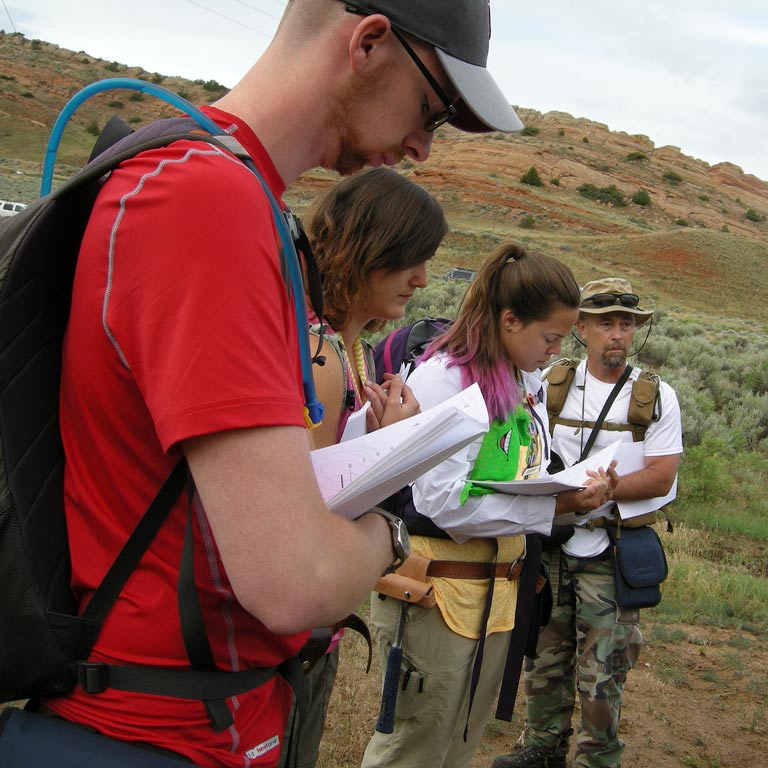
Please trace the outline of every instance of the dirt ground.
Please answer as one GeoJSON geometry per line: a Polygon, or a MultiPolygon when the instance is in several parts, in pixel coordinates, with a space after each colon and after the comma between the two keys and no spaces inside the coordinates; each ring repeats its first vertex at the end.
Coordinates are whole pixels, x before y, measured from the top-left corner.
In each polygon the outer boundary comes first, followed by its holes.
{"type": "MultiPolygon", "coordinates": [[[[620,733],[626,744],[622,768],[677,768],[682,765],[697,768],[768,768],[768,639],[741,631],[682,625],[655,624],[643,618],[642,627],[646,640],[639,664],[630,675],[625,693],[620,733]]],[[[354,635],[343,640],[339,678],[331,702],[319,768],[348,768],[358,766],[378,710],[379,677],[376,668],[364,675],[364,642],[354,635]]],[[[490,720],[470,768],[490,768],[495,755],[510,751],[522,728],[524,702],[519,696],[513,723],[490,720]]]]}

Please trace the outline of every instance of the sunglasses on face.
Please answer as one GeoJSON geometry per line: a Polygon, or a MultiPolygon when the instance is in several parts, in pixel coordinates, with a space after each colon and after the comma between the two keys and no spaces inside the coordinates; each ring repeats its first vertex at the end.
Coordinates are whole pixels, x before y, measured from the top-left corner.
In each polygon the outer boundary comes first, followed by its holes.
{"type": "Polygon", "coordinates": [[[634,308],[638,306],[639,302],[639,296],[631,293],[616,294],[610,293],[600,293],[586,298],[582,302],[582,306],[586,306],[598,308],[602,308],[616,305],[629,308],[634,308]]]}
{"type": "MultiPolygon", "coordinates": [[[[443,110],[427,118],[424,127],[425,131],[432,132],[457,115],[457,109],[448,98],[445,92],[421,59],[405,38],[403,34],[395,25],[391,24],[391,28],[395,36],[401,44],[408,55],[416,65],[444,106],[443,110]]],[[[345,4],[345,11],[361,15],[368,15],[363,11],[350,4],[345,4]]]]}

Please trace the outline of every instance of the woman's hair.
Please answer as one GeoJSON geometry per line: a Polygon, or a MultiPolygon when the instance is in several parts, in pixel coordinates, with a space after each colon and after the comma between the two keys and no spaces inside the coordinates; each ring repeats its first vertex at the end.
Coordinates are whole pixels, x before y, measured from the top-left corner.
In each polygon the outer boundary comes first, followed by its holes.
{"type": "MultiPolygon", "coordinates": [[[[432,257],[449,229],[441,205],[427,191],[391,169],[378,168],[362,172],[343,180],[327,190],[314,201],[305,217],[305,226],[323,281],[323,315],[334,330],[345,327],[351,306],[365,298],[371,271],[381,269],[394,272],[421,264],[432,257]]],[[[370,331],[380,330],[386,321],[375,319],[365,327],[370,331]]]]}
{"type": "Polygon", "coordinates": [[[465,295],[456,320],[449,330],[434,340],[425,352],[424,360],[438,352],[445,352],[449,357],[448,366],[460,365],[463,387],[478,382],[492,419],[504,419],[520,401],[521,397],[513,366],[506,355],[500,338],[499,319],[502,311],[509,308],[523,324],[544,320],[560,307],[578,308],[580,300],[579,287],[569,267],[552,257],[542,253],[528,252],[512,242],[498,246],[480,268],[465,295]]]}

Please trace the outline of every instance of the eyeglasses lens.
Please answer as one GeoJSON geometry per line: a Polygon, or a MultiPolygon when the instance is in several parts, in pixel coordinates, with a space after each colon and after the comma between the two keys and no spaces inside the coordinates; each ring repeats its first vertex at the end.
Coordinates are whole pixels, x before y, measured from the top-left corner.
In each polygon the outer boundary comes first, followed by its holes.
{"type": "MultiPolygon", "coordinates": [[[[457,108],[452,104],[439,84],[419,56],[406,40],[401,30],[392,25],[393,32],[409,56],[414,62],[445,107],[446,108],[428,118],[424,127],[425,131],[432,132],[457,115],[457,108]]],[[[369,14],[350,3],[345,3],[346,12],[365,16],[369,14]]]]}
{"type": "Polygon", "coordinates": [[[457,114],[457,109],[450,101],[441,87],[419,56],[406,40],[403,34],[398,28],[393,25],[392,30],[408,55],[416,65],[444,106],[444,109],[428,118],[424,127],[426,132],[432,132],[451,119],[457,114]]]}

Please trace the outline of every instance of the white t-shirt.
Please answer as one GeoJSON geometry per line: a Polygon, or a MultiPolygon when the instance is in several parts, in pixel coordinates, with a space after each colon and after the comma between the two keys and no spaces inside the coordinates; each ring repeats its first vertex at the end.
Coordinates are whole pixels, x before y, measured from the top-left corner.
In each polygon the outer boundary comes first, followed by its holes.
{"type": "MultiPolygon", "coordinates": [[[[643,444],[645,457],[676,455],[683,452],[680,410],[675,391],[667,384],[661,381],[660,388],[661,415],[658,421],[652,421],[647,430],[643,444]]],[[[563,418],[594,422],[599,415],[615,384],[603,382],[592,376],[586,369],[586,361],[582,361],[576,371],[560,416],[563,418]]],[[[562,459],[566,467],[574,466],[591,434],[591,427],[578,428],[557,424],[553,434],[553,449],[562,459]]],[[[578,526],[573,536],[562,547],[568,555],[586,557],[598,555],[608,546],[608,537],[604,530],[597,528],[591,530],[578,526]]],[[[626,424],[633,381],[640,375],[641,369],[633,368],[632,373],[613,403],[605,418],[605,423],[626,424]]],[[[632,432],[600,430],[591,452],[596,452],[616,441],[632,442],[632,432]]],[[[621,474],[620,465],[616,470],[621,474]]]]}
{"type": "MultiPolygon", "coordinates": [[[[482,436],[420,477],[412,486],[414,506],[419,513],[429,518],[459,544],[476,537],[488,538],[529,533],[550,534],[554,517],[555,497],[516,496],[498,493],[469,497],[463,505],[460,501],[461,492],[472,470],[483,440],[482,436]]],[[[436,355],[415,368],[407,380],[423,410],[439,404],[461,391],[461,369],[457,366],[447,367],[447,356],[436,355]]],[[[544,464],[546,468],[549,453],[548,419],[544,402],[537,402],[533,409],[541,421],[542,439],[546,446],[544,464]]],[[[538,394],[542,387],[540,371],[521,374],[525,393],[538,394]]]]}

